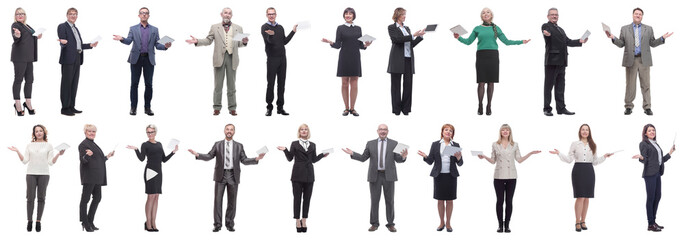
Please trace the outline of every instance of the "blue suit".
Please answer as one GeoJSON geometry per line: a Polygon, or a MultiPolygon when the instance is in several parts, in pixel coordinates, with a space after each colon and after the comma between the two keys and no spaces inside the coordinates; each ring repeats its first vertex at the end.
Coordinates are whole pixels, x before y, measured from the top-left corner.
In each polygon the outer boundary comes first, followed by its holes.
{"type": "MultiPolygon", "coordinates": [[[[140,51],[142,47],[141,31],[140,28],[141,24],[135,24],[137,25],[131,26],[127,37],[121,40],[121,42],[127,45],[133,44],[128,60],[129,63],[134,64],[138,62],[140,55],[140,51]]],[[[157,42],[160,40],[159,35],[158,28],[148,24],[149,32],[149,41],[145,44],[147,44],[148,54],[151,65],[156,65],[155,58],[155,48],[159,50],[166,50],[166,47],[162,44],[157,42]]]]}

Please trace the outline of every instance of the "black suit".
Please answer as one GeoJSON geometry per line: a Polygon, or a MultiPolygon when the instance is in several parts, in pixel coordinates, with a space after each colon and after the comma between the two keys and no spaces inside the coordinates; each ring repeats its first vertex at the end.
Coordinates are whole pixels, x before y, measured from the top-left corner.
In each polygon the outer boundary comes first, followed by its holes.
{"type": "MultiPolygon", "coordinates": [[[[430,174],[433,178],[433,198],[437,200],[453,200],[457,198],[457,177],[460,175],[456,166],[461,166],[463,163],[463,159],[458,159],[454,156],[450,156],[449,169],[449,173],[441,173],[442,167],[442,162],[441,145],[440,141],[435,141],[431,146],[429,154],[424,160],[426,163],[434,165],[430,174]]],[[[459,143],[451,142],[451,146],[459,147],[459,143]]]]}
{"type": "Polygon", "coordinates": [[[274,97],[273,89],[276,82],[276,75],[278,80],[278,86],[277,91],[278,99],[276,103],[278,110],[283,110],[286,73],[287,63],[285,45],[287,45],[296,32],[292,31],[286,37],[282,25],[271,26],[269,23],[265,23],[261,28],[262,38],[263,36],[267,58],[267,88],[266,97],[267,109],[272,110],[274,105],[272,104],[274,97]],[[265,32],[267,30],[272,30],[275,35],[270,35],[265,32]]]}
{"type": "Polygon", "coordinates": [[[562,28],[561,28],[556,24],[549,22],[542,25],[542,31],[547,30],[550,34],[550,36],[544,36],[546,47],[544,64],[545,64],[544,100],[544,111],[552,111],[551,102],[551,90],[555,87],[554,93],[556,102],[556,110],[559,112],[565,110],[566,106],[564,100],[565,78],[565,70],[568,61],[567,58],[568,54],[567,47],[571,47],[582,46],[579,40],[572,40],[568,38],[562,28]]]}
{"type": "Polygon", "coordinates": [[[33,62],[37,62],[37,37],[32,35],[34,31],[30,26],[15,21],[12,25],[12,32],[13,42],[11,52],[11,60],[14,65],[14,73],[13,94],[14,100],[20,100],[20,92],[22,80],[26,79],[24,90],[24,97],[30,100],[32,91],[32,84],[34,79],[33,70],[33,62]],[[20,30],[20,36],[18,39],[14,34],[14,29],[20,30]]]}
{"type": "Polygon", "coordinates": [[[308,214],[313,185],[315,180],[313,163],[315,163],[322,159],[325,155],[323,153],[316,155],[316,145],[312,142],[308,142],[308,148],[306,149],[301,145],[299,140],[293,141],[289,150],[284,150],[284,153],[288,161],[295,160],[292,171],[291,179],[293,188],[294,204],[294,219],[300,219],[300,208],[302,208],[302,218],[308,218],[308,214]],[[303,208],[301,205],[302,198],[304,199],[303,204],[303,208]]]}
{"type": "Polygon", "coordinates": [[[83,187],[82,192],[79,209],[80,211],[80,221],[88,225],[92,224],[101,198],[101,187],[107,185],[106,164],[107,158],[97,144],[92,140],[85,138],[78,147],[80,163],[80,173],[81,183],[83,187]],[[86,211],[88,202],[90,199],[92,195],[92,201],[89,210],[86,211]],[[86,150],[92,151],[92,156],[86,155],[86,150]]]}
{"type": "MultiPolygon", "coordinates": [[[[655,224],[655,221],[659,203],[661,196],[661,177],[664,173],[664,163],[671,158],[670,154],[661,155],[659,156],[658,150],[656,147],[660,148],[658,144],[655,147],[648,139],[639,144],[640,153],[644,160],[638,160],[644,164],[644,169],[642,175],[644,179],[647,193],[647,199],[646,203],[647,217],[649,226],[655,224]],[[661,164],[659,158],[663,160],[661,164]]],[[[661,153],[666,153],[662,150],[661,148],[661,153]]]]}
{"type": "Polygon", "coordinates": [[[73,113],[75,110],[75,100],[77,91],[80,72],[80,67],[83,63],[83,52],[78,52],[76,37],[77,37],[81,43],[81,49],[83,50],[92,48],[89,44],[83,43],[80,33],[76,27],[79,37],[75,36],[68,22],[64,22],[58,26],[57,30],[59,39],[67,40],[67,44],[60,44],[61,48],[59,62],[62,66],[62,72],[60,96],[62,106],[61,113],[73,113]]]}
{"type": "MultiPolygon", "coordinates": [[[[430,177],[437,177],[440,173],[442,166],[441,155],[440,150],[441,146],[440,145],[440,140],[432,143],[428,156],[423,160],[428,164],[434,165],[430,173],[430,177]]],[[[450,158],[450,175],[455,178],[460,176],[458,170],[456,166],[463,166],[463,159],[458,159],[452,155],[450,158]]],[[[453,142],[450,146],[461,147],[458,143],[453,142]]]]}
{"type": "Polygon", "coordinates": [[[414,39],[408,27],[404,26],[408,35],[404,36],[402,31],[395,23],[388,26],[388,32],[392,43],[387,72],[391,74],[391,88],[392,112],[398,115],[401,111],[405,114],[411,113],[412,95],[412,75],[415,73],[414,54],[413,48],[424,39],[419,36],[414,39]],[[405,57],[405,43],[410,41],[410,57],[405,57]],[[403,95],[401,92],[401,79],[402,73],[404,77],[403,88],[403,95]]]}

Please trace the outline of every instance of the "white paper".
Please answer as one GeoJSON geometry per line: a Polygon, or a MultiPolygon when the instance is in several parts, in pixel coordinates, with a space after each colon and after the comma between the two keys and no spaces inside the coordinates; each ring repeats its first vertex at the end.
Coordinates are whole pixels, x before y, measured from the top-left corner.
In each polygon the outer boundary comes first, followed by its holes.
{"type": "Polygon", "coordinates": [[[471,151],[472,156],[476,156],[483,155],[485,154],[481,151],[471,151]]]}
{"type": "Polygon", "coordinates": [[[175,41],[175,40],[167,36],[165,36],[161,38],[158,42],[159,43],[165,45],[167,43],[171,43],[175,41]]]}
{"type": "Polygon", "coordinates": [[[677,133],[675,133],[673,141],[673,146],[674,146],[676,141],[677,133]]]}
{"type": "Polygon", "coordinates": [[[410,146],[400,143],[399,142],[393,151],[394,153],[401,154],[403,151],[408,149],[409,147],[410,146]]]}
{"type": "Polygon", "coordinates": [[[328,148],[330,149],[326,149],[321,152],[323,154],[331,154],[335,151],[334,150],[333,148],[328,148]]]}
{"type": "Polygon", "coordinates": [[[97,35],[99,36],[97,36],[90,41],[91,44],[94,43],[98,42],[102,39],[101,36],[97,35]]]}
{"type": "Polygon", "coordinates": [[[46,29],[44,28],[38,28],[33,35],[33,36],[37,36],[43,33],[43,31],[44,33],[46,29]]]}
{"type": "Polygon", "coordinates": [[[442,155],[447,156],[452,156],[457,152],[461,152],[462,149],[459,147],[452,146],[448,145],[450,146],[446,146],[442,154],[442,155]]]}
{"type": "Polygon", "coordinates": [[[171,139],[168,144],[167,147],[169,149],[175,149],[175,148],[180,142],[179,140],[175,139],[171,139]]]}
{"type": "Polygon", "coordinates": [[[302,21],[297,23],[297,30],[300,31],[298,30],[303,30],[310,29],[311,27],[311,23],[308,21],[302,21]]]}
{"type": "Polygon", "coordinates": [[[602,22],[603,31],[606,32],[607,30],[607,32],[612,34],[609,26],[602,22]]]}
{"type": "Polygon", "coordinates": [[[372,42],[376,40],[377,39],[367,34],[363,35],[362,37],[358,38],[358,40],[365,43],[366,42],[372,42]]]}
{"type": "Polygon", "coordinates": [[[268,152],[268,148],[265,146],[264,146],[258,150],[257,151],[256,153],[259,155],[264,154],[268,152]]]}
{"type": "Polygon", "coordinates": [[[584,40],[588,38],[591,34],[592,33],[588,30],[586,30],[584,34],[580,39],[580,40],[584,40]]]}
{"type": "Polygon", "coordinates": [[[625,150],[617,150],[619,151],[615,151],[610,154],[615,154],[623,151],[625,150]]]}
{"type": "Polygon", "coordinates": [[[146,181],[148,181],[153,178],[158,174],[157,172],[149,168],[146,168],[146,181]]]}
{"type": "Polygon", "coordinates": [[[463,36],[468,33],[468,31],[460,25],[458,25],[456,26],[451,28],[450,31],[457,34],[461,36],[463,36]]]}
{"type": "Polygon", "coordinates": [[[69,145],[65,143],[63,143],[59,144],[57,147],[53,148],[57,151],[60,151],[65,150],[71,147],[69,145]]]}
{"type": "Polygon", "coordinates": [[[246,33],[235,33],[237,34],[233,37],[233,41],[242,41],[243,38],[247,38],[250,34],[246,33]]]}

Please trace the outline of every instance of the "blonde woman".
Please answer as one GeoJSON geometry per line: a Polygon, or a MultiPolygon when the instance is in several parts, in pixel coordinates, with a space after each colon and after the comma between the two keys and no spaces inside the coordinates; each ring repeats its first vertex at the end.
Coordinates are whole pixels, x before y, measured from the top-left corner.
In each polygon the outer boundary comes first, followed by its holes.
{"type": "Polygon", "coordinates": [[[23,116],[26,108],[31,116],[36,113],[31,104],[32,86],[34,78],[33,71],[33,62],[37,62],[37,40],[41,38],[43,34],[33,35],[36,31],[26,23],[27,16],[25,10],[21,8],[16,8],[14,16],[14,22],[12,25],[12,33],[13,41],[11,53],[11,60],[14,65],[14,81],[12,89],[13,97],[15,102],[13,106],[17,116],[23,116]],[[20,93],[22,80],[25,80],[24,87],[24,92],[25,102],[22,104],[20,100],[20,93]]]}

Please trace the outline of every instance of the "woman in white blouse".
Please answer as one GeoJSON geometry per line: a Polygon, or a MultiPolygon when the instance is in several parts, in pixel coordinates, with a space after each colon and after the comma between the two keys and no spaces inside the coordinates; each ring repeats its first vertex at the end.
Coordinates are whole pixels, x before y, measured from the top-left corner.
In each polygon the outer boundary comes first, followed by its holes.
{"type": "Polygon", "coordinates": [[[512,200],[515,191],[517,174],[514,161],[521,163],[530,157],[531,155],[541,153],[539,150],[532,151],[522,157],[517,143],[513,142],[512,131],[508,124],[503,124],[500,129],[499,134],[499,139],[492,144],[492,151],[491,158],[481,154],[477,156],[481,159],[485,159],[492,164],[496,164],[494,175],[494,186],[497,198],[496,206],[496,210],[498,221],[498,227],[497,232],[502,232],[511,233],[509,226],[513,207],[512,200]],[[504,221],[503,212],[504,200],[506,204],[506,215],[504,221]]]}
{"type": "Polygon", "coordinates": [[[556,149],[549,152],[559,156],[562,161],[569,163],[575,162],[572,172],[572,181],[574,196],[576,198],[575,207],[576,222],[575,229],[578,232],[588,229],[585,223],[589,202],[589,198],[594,198],[595,175],[593,166],[602,163],[608,157],[612,156],[614,153],[607,153],[600,157],[596,156],[596,145],[593,141],[590,128],[587,124],[582,124],[578,133],[580,141],[573,142],[567,155],[562,154],[556,149]]]}
{"type": "Polygon", "coordinates": [[[15,146],[9,147],[9,150],[16,152],[21,162],[28,165],[26,174],[27,192],[27,216],[28,220],[27,227],[27,231],[32,232],[34,203],[37,191],[38,203],[36,223],[35,229],[37,233],[41,231],[41,218],[44,210],[46,190],[49,180],[49,166],[53,165],[64,152],[64,150],[59,151],[55,156],[52,145],[47,142],[47,132],[44,126],[39,124],[33,127],[32,140],[27,146],[24,156],[15,146]]]}

